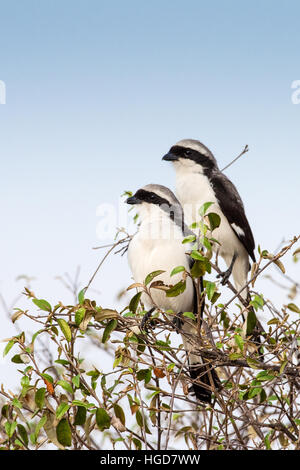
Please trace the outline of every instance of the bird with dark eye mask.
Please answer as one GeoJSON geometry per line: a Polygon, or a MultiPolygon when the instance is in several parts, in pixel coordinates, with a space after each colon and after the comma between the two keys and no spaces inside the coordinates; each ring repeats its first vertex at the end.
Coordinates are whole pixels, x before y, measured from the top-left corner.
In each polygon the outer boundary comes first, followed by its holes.
{"type": "MultiPolygon", "coordinates": [[[[253,234],[246,216],[242,200],[236,188],[226,175],[222,173],[212,152],[199,141],[191,139],[184,139],[175,144],[163,158],[163,160],[172,162],[176,176],[176,194],[183,208],[186,221],[188,225],[199,220],[199,209],[205,202],[213,202],[210,211],[219,214],[221,221],[220,226],[214,230],[212,235],[220,244],[214,243],[213,248],[224,260],[227,266],[227,270],[220,274],[222,284],[226,284],[232,274],[236,290],[240,291],[247,283],[248,273],[250,268],[249,257],[255,263],[255,256],[254,252],[255,244],[253,234]]],[[[244,301],[249,301],[249,291],[246,287],[240,294],[244,301]]],[[[259,332],[263,330],[258,321],[255,336],[259,339],[259,332]]],[[[244,327],[244,332],[249,333],[249,324],[245,318],[244,327]]],[[[255,315],[252,309],[253,316],[255,322],[255,315]]]]}
{"type": "MultiPolygon", "coordinates": [[[[186,246],[181,242],[190,232],[184,222],[183,211],[179,202],[171,191],[165,186],[150,184],[138,190],[135,195],[127,199],[127,204],[136,205],[140,220],[139,229],[130,242],[128,250],[128,260],[135,282],[142,284],[149,273],[159,270],[165,271],[154,279],[161,281],[166,285],[174,285],[182,279],[182,273],[178,273],[170,277],[171,271],[178,266],[183,266],[187,272],[190,272],[190,259],[186,252],[186,246]]],[[[192,389],[198,400],[210,403],[213,391],[220,389],[221,384],[212,363],[205,362],[201,356],[192,354],[191,335],[195,338],[197,337],[197,330],[190,319],[184,317],[180,314],[187,312],[193,312],[197,315],[197,305],[195,287],[192,279],[189,275],[186,280],[186,289],[176,297],[167,297],[165,291],[151,288],[151,299],[146,293],[142,293],[142,300],[150,313],[156,308],[166,311],[171,310],[181,318],[181,331],[184,347],[188,356],[189,371],[193,384],[192,389]]]]}

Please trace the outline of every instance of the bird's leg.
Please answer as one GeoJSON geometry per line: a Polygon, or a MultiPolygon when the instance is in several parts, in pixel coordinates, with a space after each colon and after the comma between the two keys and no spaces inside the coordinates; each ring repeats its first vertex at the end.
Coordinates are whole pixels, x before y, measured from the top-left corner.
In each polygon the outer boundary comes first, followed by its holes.
{"type": "Polygon", "coordinates": [[[221,283],[223,285],[225,285],[229,279],[230,276],[232,272],[233,267],[237,257],[237,255],[238,254],[234,253],[232,260],[229,267],[226,271],[222,272],[215,277],[220,278],[222,278],[221,283]]]}
{"type": "Polygon", "coordinates": [[[182,312],[177,312],[179,313],[176,313],[173,320],[172,319],[172,324],[174,325],[176,333],[179,333],[179,330],[182,329],[183,321],[181,317],[182,317],[182,312]]]}
{"type": "Polygon", "coordinates": [[[140,329],[145,331],[146,332],[148,331],[147,324],[150,319],[152,314],[155,309],[155,307],[153,307],[147,312],[146,313],[143,317],[142,321],[141,322],[140,329]]]}

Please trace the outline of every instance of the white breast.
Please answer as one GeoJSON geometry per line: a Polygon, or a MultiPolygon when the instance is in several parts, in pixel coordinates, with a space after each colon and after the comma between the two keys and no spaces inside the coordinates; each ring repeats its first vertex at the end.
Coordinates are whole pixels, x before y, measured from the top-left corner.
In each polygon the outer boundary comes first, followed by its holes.
{"type": "MultiPolygon", "coordinates": [[[[188,259],[185,253],[186,246],[181,243],[183,238],[181,231],[168,217],[162,217],[160,222],[164,237],[158,228],[159,221],[154,222],[153,220],[147,219],[142,222],[138,232],[133,238],[129,245],[128,258],[135,282],[143,283],[147,275],[152,272],[158,270],[164,270],[164,273],[155,278],[155,280],[161,280],[167,285],[174,285],[182,279],[182,272],[170,277],[171,270],[177,266],[183,266],[189,271],[188,259]],[[153,231],[158,233],[157,238],[153,237],[153,231]],[[166,235],[168,231],[171,235],[168,238],[166,235]]],[[[188,277],[186,289],[183,293],[176,297],[167,298],[164,291],[155,289],[151,289],[152,300],[143,293],[142,299],[147,308],[151,308],[154,304],[164,310],[172,309],[175,312],[193,311],[193,297],[194,293],[192,281],[188,277]]]]}
{"type": "MultiPolygon", "coordinates": [[[[199,210],[202,205],[207,202],[214,202],[207,211],[217,213],[221,219],[221,223],[219,227],[213,231],[212,236],[219,241],[221,245],[215,244],[214,249],[215,251],[219,250],[220,254],[229,266],[234,253],[239,253],[244,249],[228,221],[221,210],[213,190],[210,184],[208,177],[201,173],[193,172],[181,168],[176,174],[176,190],[177,196],[183,207],[186,223],[189,225],[194,222],[200,220],[199,210]]],[[[194,232],[198,233],[198,229],[194,232]]]]}

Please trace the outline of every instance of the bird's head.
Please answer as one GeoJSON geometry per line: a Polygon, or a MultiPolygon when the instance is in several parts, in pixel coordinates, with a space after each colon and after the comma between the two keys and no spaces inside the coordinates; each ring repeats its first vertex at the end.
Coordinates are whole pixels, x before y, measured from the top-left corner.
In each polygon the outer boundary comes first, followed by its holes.
{"type": "Polygon", "coordinates": [[[146,217],[155,217],[155,215],[162,216],[168,216],[173,220],[180,221],[181,218],[183,224],[183,212],[180,203],[171,190],[164,186],[153,184],[148,184],[140,189],[132,196],[127,199],[125,203],[132,205],[137,205],[138,212],[142,220],[146,217]]]}
{"type": "Polygon", "coordinates": [[[162,160],[169,161],[173,163],[176,171],[181,171],[183,170],[193,172],[200,172],[209,171],[215,168],[218,168],[216,160],[211,151],[204,145],[199,141],[191,139],[185,139],[176,143],[162,159],[162,160]]]}

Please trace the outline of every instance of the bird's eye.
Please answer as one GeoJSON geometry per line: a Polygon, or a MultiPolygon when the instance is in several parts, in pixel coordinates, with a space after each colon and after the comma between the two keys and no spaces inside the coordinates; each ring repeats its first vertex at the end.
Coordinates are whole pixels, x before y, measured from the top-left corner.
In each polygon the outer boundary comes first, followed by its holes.
{"type": "Polygon", "coordinates": [[[184,154],[187,156],[191,155],[191,150],[185,150],[184,154]]]}

